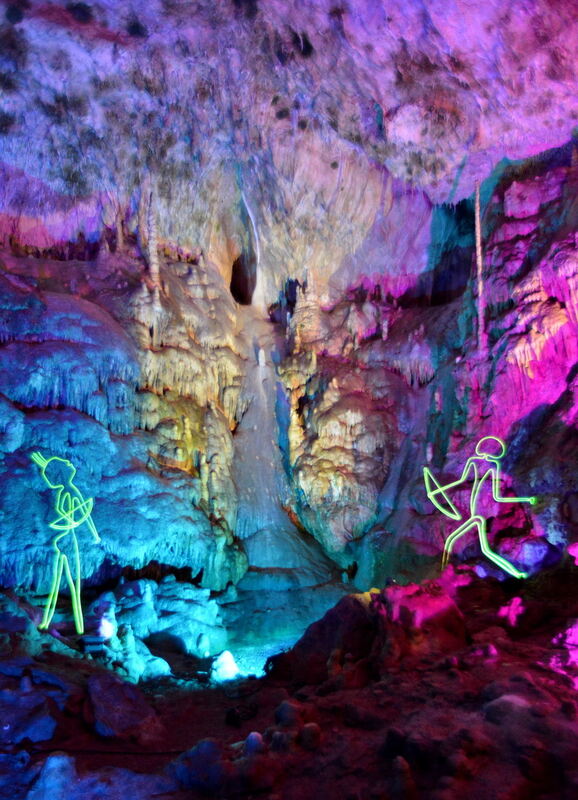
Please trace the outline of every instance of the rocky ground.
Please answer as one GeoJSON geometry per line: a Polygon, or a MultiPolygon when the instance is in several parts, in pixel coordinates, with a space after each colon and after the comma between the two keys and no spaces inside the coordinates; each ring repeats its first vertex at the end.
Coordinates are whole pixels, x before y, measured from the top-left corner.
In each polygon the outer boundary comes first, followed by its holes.
{"type": "Polygon", "coordinates": [[[465,795],[480,800],[571,799],[578,792],[576,698],[578,660],[576,566],[566,564],[525,582],[479,579],[470,568],[449,569],[436,581],[346,596],[305,634],[292,650],[271,659],[267,676],[214,686],[168,676],[137,686],[123,682],[93,661],[68,658],[49,652],[34,658],[16,655],[17,633],[0,663],[2,719],[1,796],[16,800],[118,798],[260,797],[281,800],[315,797],[321,791],[343,800],[448,800],[465,795]]]}

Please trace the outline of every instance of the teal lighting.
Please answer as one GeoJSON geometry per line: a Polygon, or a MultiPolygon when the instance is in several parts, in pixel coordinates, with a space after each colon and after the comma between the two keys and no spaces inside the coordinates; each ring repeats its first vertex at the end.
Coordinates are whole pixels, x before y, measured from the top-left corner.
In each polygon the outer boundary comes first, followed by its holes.
{"type": "Polygon", "coordinates": [[[241,674],[231,651],[225,650],[217,657],[213,663],[211,671],[211,677],[213,681],[219,683],[239,678],[241,674]]]}

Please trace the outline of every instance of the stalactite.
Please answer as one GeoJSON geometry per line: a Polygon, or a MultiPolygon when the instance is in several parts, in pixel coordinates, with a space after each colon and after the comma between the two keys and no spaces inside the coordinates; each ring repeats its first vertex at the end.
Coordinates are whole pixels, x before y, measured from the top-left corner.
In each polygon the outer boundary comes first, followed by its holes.
{"type": "MultiPolygon", "coordinates": [[[[155,200],[156,200],[156,194],[153,182],[148,199],[147,228],[148,238],[148,256],[150,276],[156,288],[159,286],[160,278],[160,265],[158,239],[158,231],[155,200]]],[[[160,305],[160,301],[155,294],[155,301],[156,305],[160,305]]]]}
{"type": "Polygon", "coordinates": [[[125,244],[124,240],[123,219],[122,210],[119,205],[115,220],[116,234],[116,246],[117,252],[123,252],[125,244]]]}
{"type": "Polygon", "coordinates": [[[148,228],[147,219],[150,201],[150,180],[147,175],[141,182],[137,213],[137,236],[138,246],[142,257],[146,259],[148,251],[148,228]]]}
{"type": "Polygon", "coordinates": [[[478,330],[478,349],[480,360],[486,360],[488,353],[488,342],[487,333],[485,329],[485,303],[483,273],[483,262],[481,232],[480,195],[480,185],[477,181],[475,193],[475,233],[478,299],[477,304],[478,330]]]}

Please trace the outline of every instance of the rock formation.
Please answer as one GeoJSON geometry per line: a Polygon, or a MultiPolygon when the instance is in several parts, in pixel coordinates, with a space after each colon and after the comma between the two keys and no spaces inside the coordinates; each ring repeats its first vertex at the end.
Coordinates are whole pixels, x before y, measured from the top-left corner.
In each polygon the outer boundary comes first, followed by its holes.
{"type": "MultiPolygon", "coordinates": [[[[574,492],[571,479],[543,447],[571,448],[573,410],[576,149],[570,101],[576,89],[570,51],[577,23],[569,8],[492,4],[477,8],[426,3],[418,13],[413,7],[314,4],[305,20],[296,4],[269,3],[151,3],[138,19],[121,5],[9,6],[0,35],[3,83],[1,224],[2,340],[2,571],[4,584],[42,590],[47,580],[45,498],[24,466],[31,447],[72,458],[94,503],[104,543],[83,553],[85,575],[94,580],[155,561],[173,568],[188,566],[203,586],[218,591],[238,582],[250,566],[249,586],[272,586],[285,563],[301,585],[323,584],[340,570],[364,588],[392,575],[427,574],[444,535],[419,489],[421,464],[454,473],[482,434],[493,433],[509,442],[507,471],[514,482],[541,496],[539,507],[509,525],[507,512],[494,521],[493,535],[506,531],[502,547],[515,547],[513,531],[530,532],[559,549],[573,537],[563,501],[574,492]],[[480,284],[473,270],[473,179],[480,180],[484,266],[480,284]],[[483,283],[486,316],[480,333],[476,298],[483,283]],[[481,334],[488,339],[487,358],[478,348],[481,334]]],[[[520,545],[527,567],[539,545],[520,545]]]]}
{"type": "MultiPolygon", "coordinates": [[[[101,544],[82,542],[81,561],[89,635],[110,625],[100,657],[124,679],[166,681],[211,674],[209,660],[227,647],[242,667],[293,643],[314,620],[350,617],[371,646],[321,621],[296,650],[319,638],[316,657],[290,669],[323,674],[323,680],[380,680],[396,658],[432,655],[438,645],[466,663],[468,640],[455,599],[441,602],[435,625],[452,631],[425,646],[423,632],[408,642],[402,626],[420,629],[419,607],[434,604],[428,583],[411,590],[389,587],[386,600],[351,601],[348,592],[436,579],[450,524],[425,496],[423,466],[445,483],[457,478],[482,436],[498,436],[506,445],[501,488],[506,496],[536,496],[535,505],[483,504],[491,547],[539,585],[543,572],[561,565],[578,541],[576,458],[578,331],[578,155],[575,54],[578,23],[577,3],[421,0],[409,3],[260,0],[154,0],[138,8],[129,2],[74,3],[15,0],[0,7],[0,579],[7,605],[18,604],[30,621],[15,623],[19,648],[30,657],[49,649],[55,657],[77,653],[64,590],[51,635],[33,628],[51,583],[51,494],[29,458],[34,451],[71,460],[83,497],[91,497],[101,544]]],[[[317,751],[326,736],[304,712],[301,728],[248,739],[235,767],[212,745],[198,745],[151,785],[151,790],[272,791],[280,775],[268,752],[317,751]],[[214,763],[218,778],[197,775],[203,762],[214,763]]],[[[382,796],[412,797],[433,789],[419,773],[432,754],[416,743],[419,719],[403,733],[391,733],[379,752],[391,773],[382,796]]],[[[487,724],[509,713],[530,729],[526,694],[504,686],[483,700],[487,724]]],[[[29,722],[18,721],[18,741],[53,736],[54,724],[42,716],[54,699],[44,690],[31,699],[29,722]]],[[[454,547],[452,563],[467,562],[491,582],[506,576],[482,555],[476,536],[463,536],[454,547]]],[[[52,781],[65,786],[77,767],[67,758],[51,757],[26,790],[32,800],[52,781]]],[[[482,761],[487,750],[462,738],[448,774],[466,782],[472,753],[482,761]]],[[[529,773],[547,773],[570,752],[543,754],[525,762],[529,773]]],[[[549,638],[570,649],[575,638],[569,623],[549,638]]],[[[343,717],[362,730],[371,714],[350,709],[343,717]]],[[[461,510],[471,501],[465,486],[451,498],[461,510]]],[[[488,664],[493,658],[487,641],[476,644],[488,664]]],[[[514,619],[519,610],[511,597],[505,619],[514,619]]]]}

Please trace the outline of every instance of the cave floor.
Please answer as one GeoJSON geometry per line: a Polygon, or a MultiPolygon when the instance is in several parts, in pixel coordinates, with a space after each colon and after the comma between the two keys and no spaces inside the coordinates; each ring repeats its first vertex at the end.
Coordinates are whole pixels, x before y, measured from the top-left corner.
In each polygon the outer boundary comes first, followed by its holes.
{"type": "MultiPolygon", "coordinates": [[[[4,656],[1,663],[2,697],[9,691],[23,698],[50,681],[64,687],[65,703],[48,702],[47,709],[57,723],[51,739],[34,742],[28,738],[4,747],[6,753],[29,752],[28,775],[21,793],[11,791],[11,799],[37,800],[33,788],[47,770],[47,754],[65,753],[74,758],[76,782],[80,788],[89,779],[121,784],[129,773],[166,780],[163,788],[146,784],[129,796],[137,798],[258,797],[279,800],[314,798],[321,790],[344,800],[429,799],[448,800],[468,794],[471,800],[555,800],[578,797],[578,734],[576,690],[578,678],[574,625],[578,616],[577,569],[568,567],[523,583],[474,580],[458,589],[454,599],[466,623],[466,643],[439,653],[427,648],[416,630],[407,633],[413,645],[406,653],[387,651],[387,668],[378,669],[370,659],[336,659],[324,680],[310,684],[264,676],[213,686],[162,678],[136,688],[118,681],[94,662],[47,654],[40,660],[4,656]],[[107,701],[106,680],[128,689],[107,701]],[[96,721],[104,719],[114,728],[107,736],[98,735],[96,721]],[[216,742],[208,756],[203,755],[206,738],[216,742]],[[96,684],[102,692],[100,703],[93,690],[96,684]],[[248,735],[258,731],[257,744],[248,735]]],[[[83,798],[99,797],[85,788],[83,798]]]]}

